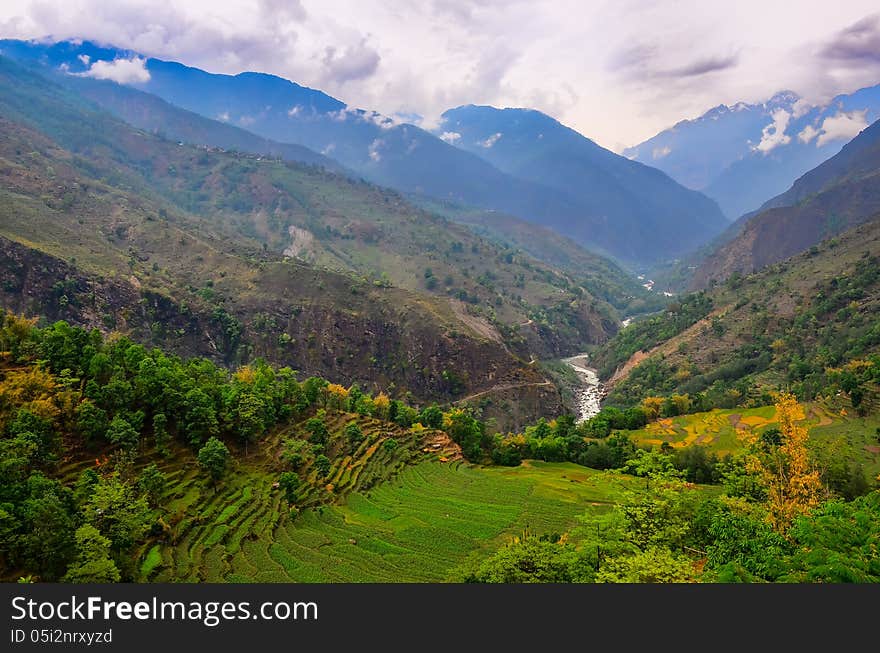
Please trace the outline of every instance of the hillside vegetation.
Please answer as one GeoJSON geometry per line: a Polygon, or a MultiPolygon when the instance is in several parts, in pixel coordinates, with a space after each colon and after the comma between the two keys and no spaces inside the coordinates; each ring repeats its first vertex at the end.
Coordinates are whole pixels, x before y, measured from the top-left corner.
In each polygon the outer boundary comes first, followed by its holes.
{"type": "Polygon", "coordinates": [[[857,406],[876,378],[880,334],[875,317],[880,289],[880,222],[871,222],[823,243],[798,256],[745,277],[737,275],[706,293],[684,297],[661,316],[630,325],[596,355],[606,379],[617,373],[607,402],[628,407],[651,395],[687,395],[695,410],[746,404],[757,405],[769,404],[767,391],[787,387],[803,399],[833,395],[841,390],[849,394],[857,406]]]}

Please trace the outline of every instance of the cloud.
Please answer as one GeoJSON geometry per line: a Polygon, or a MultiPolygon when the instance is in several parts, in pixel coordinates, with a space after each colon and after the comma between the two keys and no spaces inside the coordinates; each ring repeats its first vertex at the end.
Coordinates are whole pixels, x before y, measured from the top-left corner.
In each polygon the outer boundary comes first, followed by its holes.
{"type": "Polygon", "coordinates": [[[841,139],[850,140],[856,136],[864,129],[868,126],[866,116],[867,110],[853,111],[848,113],[840,111],[834,116],[825,118],[816,142],[818,148],[831,141],[841,139]]]}
{"type": "Polygon", "coordinates": [[[494,144],[504,135],[499,132],[493,134],[484,140],[476,142],[476,144],[481,147],[488,149],[494,146],[494,144]]]}
{"type": "Polygon", "coordinates": [[[287,113],[289,117],[294,118],[301,114],[303,107],[299,105],[295,105],[289,109],[287,113]]]}
{"type": "Polygon", "coordinates": [[[609,58],[607,68],[612,71],[621,72],[627,77],[634,79],[671,78],[675,79],[697,77],[726,70],[736,67],[739,61],[739,54],[715,55],[697,58],[675,65],[664,63],[663,50],[660,46],[652,44],[637,44],[618,51],[609,58]]]}
{"type": "Polygon", "coordinates": [[[865,17],[839,33],[822,49],[822,55],[827,59],[860,63],[880,63],[880,13],[865,17]]]}
{"type": "Polygon", "coordinates": [[[798,135],[798,140],[803,143],[808,143],[819,135],[820,130],[815,128],[813,125],[807,125],[798,135]]]}
{"type": "Polygon", "coordinates": [[[217,115],[217,120],[223,122],[229,122],[230,118],[230,115],[228,111],[225,111],[217,115]]]}
{"type": "Polygon", "coordinates": [[[739,61],[739,54],[733,54],[726,56],[716,56],[698,59],[677,68],[673,68],[661,74],[672,77],[694,77],[722,71],[736,67],[739,61]]]}
{"type": "Polygon", "coordinates": [[[789,143],[791,139],[785,132],[792,115],[784,109],[778,109],[772,115],[773,122],[763,128],[761,141],[753,149],[761,152],[766,155],[775,148],[789,143]]]}
{"type": "Polygon", "coordinates": [[[89,66],[90,62],[90,56],[86,54],[79,54],[78,58],[85,66],[89,66]]]}
{"type": "Polygon", "coordinates": [[[381,58],[376,50],[366,44],[366,39],[362,39],[360,43],[339,50],[336,46],[326,46],[322,59],[324,76],[340,83],[369,78],[377,71],[381,58]]]}
{"type": "Polygon", "coordinates": [[[150,79],[150,74],[146,66],[146,58],[134,57],[130,59],[98,60],[94,62],[88,70],[81,74],[88,77],[111,80],[121,84],[147,83],[150,79]]]}
{"type": "Polygon", "coordinates": [[[660,159],[665,157],[671,153],[671,149],[668,145],[661,148],[659,147],[653,149],[652,154],[652,158],[655,160],[660,159]]]}
{"type": "Polygon", "coordinates": [[[461,134],[457,132],[450,131],[446,131],[439,135],[441,139],[448,143],[453,144],[461,138],[461,134]]]}
{"type": "Polygon", "coordinates": [[[880,62],[877,57],[877,0],[848,0],[844,3],[811,2],[804,10],[792,11],[789,3],[743,0],[737,3],[707,3],[703,0],[678,0],[670,4],[651,0],[414,0],[405,3],[394,0],[237,0],[231,3],[214,0],[65,0],[17,0],[0,3],[0,35],[11,38],[81,38],[220,73],[235,74],[249,70],[275,74],[386,115],[409,111],[426,117],[421,125],[430,129],[445,109],[467,103],[530,107],[549,113],[603,145],[636,143],[684,118],[701,115],[709,106],[759,103],[781,88],[793,88],[816,105],[880,80],[880,62]]]}
{"type": "Polygon", "coordinates": [[[813,107],[812,103],[803,98],[798,98],[791,107],[792,111],[792,118],[795,120],[807,114],[813,107]]]}
{"type": "Polygon", "coordinates": [[[374,162],[380,162],[382,158],[380,150],[386,143],[381,139],[374,139],[368,148],[368,154],[370,159],[374,162]]]}

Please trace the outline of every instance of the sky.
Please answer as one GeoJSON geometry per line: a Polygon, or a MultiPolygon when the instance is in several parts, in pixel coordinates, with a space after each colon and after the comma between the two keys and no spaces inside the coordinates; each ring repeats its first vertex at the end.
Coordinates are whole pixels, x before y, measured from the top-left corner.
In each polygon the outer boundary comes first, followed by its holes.
{"type": "Polygon", "coordinates": [[[876,0],[814,1],[741,0],[724,4],[699,0],[579,0],[151,0],[4,0],[0,5],[0,38],[89,39],[216,72],[236,73],[248,70],[272,73],[324,91],[350,105],[437,127],[443,110],[469,103],[540,109],[613,151],[637,144],[682,119],[692,118],[717,105],[761,101],[784,89],[796,91],[812,104],[821,104],[837,94],[880,83],[880,14],[876,0]]]}

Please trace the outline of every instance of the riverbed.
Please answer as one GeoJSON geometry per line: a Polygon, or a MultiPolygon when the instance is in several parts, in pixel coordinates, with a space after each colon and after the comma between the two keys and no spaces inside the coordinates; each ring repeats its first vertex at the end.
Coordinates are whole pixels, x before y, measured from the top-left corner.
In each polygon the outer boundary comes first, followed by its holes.
{"type": "Polygon", "coordinates": [[[579,423],[587,420],[599,413],[604,393],[604,389],[595,370],[589,367],[589,355],[584,353],[562,360],[575,371],[581,383],[575,394],[577,406],[577,422],[579,423]]]}

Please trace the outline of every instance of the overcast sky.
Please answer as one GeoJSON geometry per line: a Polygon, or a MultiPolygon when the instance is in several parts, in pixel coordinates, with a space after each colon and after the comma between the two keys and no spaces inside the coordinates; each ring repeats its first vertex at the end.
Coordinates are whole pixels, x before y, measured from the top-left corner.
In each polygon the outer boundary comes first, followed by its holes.
{"type": "Polygon", "coordinates": [[[836,94],[880,82],[880,23],[877,0],[811,1],[739,0],[735,2],[620,0],[611,2],[558,0],[226,0],[3,0],[0,4],[0,36],[8,38],[86,38],[218,72],[234,73],[249,70],[270,72],[325,91],[355,107],[374,109],[386,114],[420,114],[431,127],[444,109],[468,103],[532,107],[544,111],[615,151],[640,142],[681,119],[694,117],[717,104],[764,100],[780,89],[792,89],[817,104],[836,94]]]}

